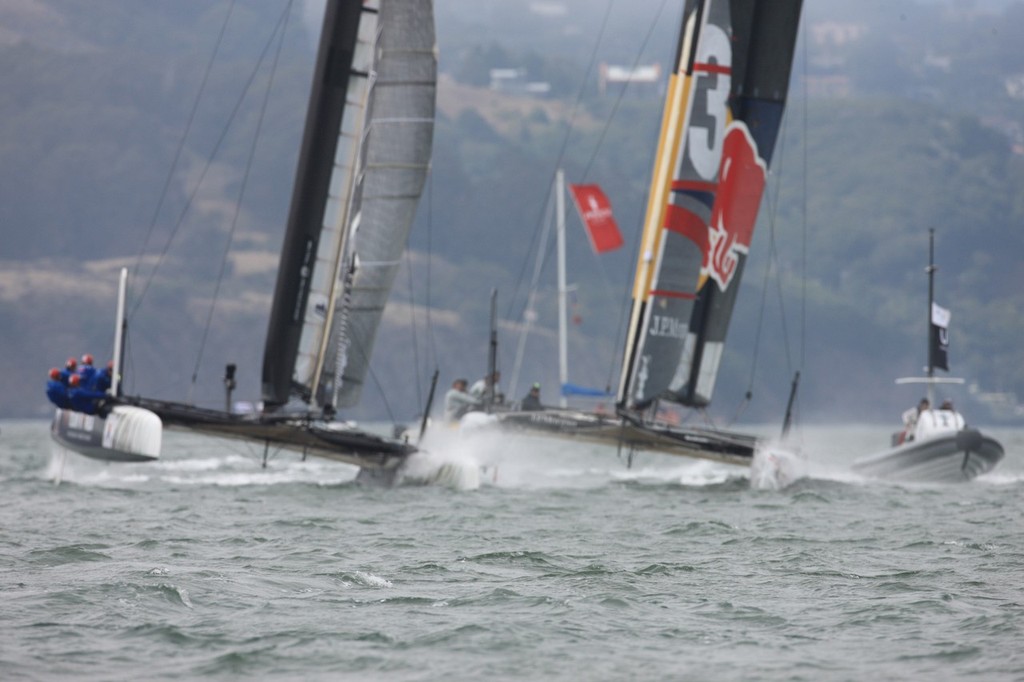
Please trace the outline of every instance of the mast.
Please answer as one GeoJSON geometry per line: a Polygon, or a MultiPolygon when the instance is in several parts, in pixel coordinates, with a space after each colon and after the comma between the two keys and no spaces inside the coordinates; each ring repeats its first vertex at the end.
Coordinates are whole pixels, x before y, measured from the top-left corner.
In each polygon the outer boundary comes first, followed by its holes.
{"type": "Polygon", "coordinates": [[[928,380],[926,384],[927,388],[927,397],[930,405],[934,406],[935,397],[934,380],[935,359],[934,355],[935,345],[932,340],[932,336],[934,296],[934,278],[936,267],[934,263],[934,228],[929,228],[929,263],[927,268],[928,282],[928,300],[926,329],[928,334],[927,345],[927,353],[926,376],[928,380]]]}
{"type": "Polygon", "coordinates": [[[113,356],[113,368],[109,393],[114,396],[119,396],[121,392],[121,381],[124,363],[123,352],[124,337],[127,329],[127,320],[125,316],[125,307],[128,273],[127,268],[122,268],[119,277],[118,294],[116,310],[116,319],[113,356]]]}
{"type": "Polygon", "coordinates": [[[567,319],[566,249],[566,230],[564,171],[559,167],[556,176],[556,201],[557,221],[556,225],[558,272],[559,348],[559,374],[560,396],[559,403],[562,408],[567,407],[567,398],[565,394],[565,388],[568,382],[567,319]]]}
{"type": "Polygon", "coordinates": [[[928,305],[926,322],[927,338],[927,358],[924,377],[903,377],[896,380],[897,384],[923,383],[927,386],[926,397],[930,403],[934,404],[935,384],[963,384],[965,379],[954,377],[936,377],[935,369],[949,371],[947,354],[948,346],[948,337],[949,311],[942,308],[934,302],[934,283],[935,273],[938,269],[934,262],[934,228],[929,228],[929,261],[926,270],[928,277],[928,305]]]}
{"type": "MultiPolygon", "coordinates": [[[[927,268],[928,282],[928,297],[927,318],[926,328],[928,332],[927,347],[927,357],[926,376],[931,379],[934,375],[934,367],[933,346],[931,337],[932,333],[931,329],[932,323],[932,309],[934,302],[934,275],[936,268],[934,264],[934,228],[929,228],[929,263],[927,268]]],[[[932,397],[932,385],[929,383],[929,400],[931,403],[932,397]]]]}

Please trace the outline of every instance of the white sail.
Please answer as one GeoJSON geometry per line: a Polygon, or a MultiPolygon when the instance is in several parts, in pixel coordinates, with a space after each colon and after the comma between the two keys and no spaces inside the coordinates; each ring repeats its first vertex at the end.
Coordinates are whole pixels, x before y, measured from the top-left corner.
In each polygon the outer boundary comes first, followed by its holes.
{"type": "Polygon", "coordinates": [[[380,39],[358,185],[342,276],[347,286],[335,301],[333,334],[325,349],[321,380],[335,395],[328,401],[341,408],[358,402],[378,328],[403,253],[429,167],[433,137],[437,63],[432,1],[428,0],[380,0],[380,39]]]}

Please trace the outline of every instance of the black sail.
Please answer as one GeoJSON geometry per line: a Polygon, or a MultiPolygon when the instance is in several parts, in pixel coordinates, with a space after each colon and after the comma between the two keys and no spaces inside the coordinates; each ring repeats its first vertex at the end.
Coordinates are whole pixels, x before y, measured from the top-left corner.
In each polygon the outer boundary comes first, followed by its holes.
{"type": "Polygon", "coordinates": [[[362,3],[332,0],[327,3],[286,231],[270,317],[263,362],[262,398],[267,409],[287,403],[293,390],[293,370],[306,317],[326,209],[326,198],[338,145],[338,131],[342,128],[343,117],[357,115],[345,105],[351,79],[366,79],[366,74],[353,74],[352,69],[361,15],[363,11],[362,3]]]}
{"type": "Polygon", "coordinates": [[[639,410],[658,398],[693,406],[704,406],[710,402],[774,147],[782,119],[801,10],[801,0],[688,0],[682,23],[676,71],[672,75],[651,188],[644,237],[633,295],[633,310],[619,395],[622,406],[639,410]]]}

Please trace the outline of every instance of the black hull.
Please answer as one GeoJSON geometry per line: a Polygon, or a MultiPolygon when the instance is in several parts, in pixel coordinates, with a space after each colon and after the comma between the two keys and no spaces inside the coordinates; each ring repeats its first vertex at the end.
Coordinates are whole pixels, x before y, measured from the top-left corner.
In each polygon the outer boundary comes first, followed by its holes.
{"type": "Polygon", "coordinates": [[[852,465],[853,470],[863,475],[897,481],[953,483],[969,481],[980,475],[992,470],[1003,458],[1004,450],[1000,443],[976,430],[968,428],[956,433],[905,444],[890,450],[857,460],[852,465]]]}
{"type": "Polygon", "coordinates": [[[100,461],[129,463],[134,462],[154,462],[158,457],[109,446],[109,439],[105,445],[105,434],[107,430],[107,420],[97,415],[89,415],[58,408],[51,424],[51,436],[54,441],[63,447],[86,457],[100,461]]]}
{"type": "Polygon", "coordinates": [[[494,414],[499,425],[503,430],[528,434],[561,437],[638,450],[644,450],[713,461],[741,466],[750,466],[757,442],[754,436],[692,427],[686,428],[659,423],[652,424],[637,422],[624,418],[575,410],[548,409],[543,411],[507,412],[494,414]]]}
{"type": "MultiPolygon", "coordinates": [[[[123,397],[116,400],[118,405],[141,408],[158,416],[164,427],[219,437],[243,440],[276,448],[283,448],[360,467],[359,481],[367,484],[388,486],[394,484],[399,467],[417,449],[408,443],[387,439],[358,429],[337,427],[320,420],[292,416],[236,414],[196,407],[180,403],[133,397],[123,397]]],[[[106,419],[58,408],[51,429],[52,438],[63,447],[90,458],[110,462],[145,462],[157,460],[157,456],[147,456],[103,444],[106,419]]]]}
{"type": "MultiPolygon", "coordinates": [[[[243,440],[273,447],[280,447],[372,470],[396,470],[416,448],[408,443],[391,440],[353,428],[335,428],[320,420],[292,416],[236,414],[196,407],[180,403],[141,398],[120,398],[121,403],[142,407],[157,414],[166,427],[214,436],[243,440]]],[[[393,477],[377,476],[381,479],[393,477]]]]}

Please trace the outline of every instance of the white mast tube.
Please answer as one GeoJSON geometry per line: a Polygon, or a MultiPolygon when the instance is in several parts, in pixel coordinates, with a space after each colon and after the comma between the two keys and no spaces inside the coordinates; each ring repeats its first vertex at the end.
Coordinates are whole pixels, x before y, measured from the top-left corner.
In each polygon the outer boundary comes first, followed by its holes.
{"type": "Polygon", "coordinates": [[[558,284],[559,330],[559,403],[562,408],[567,407],[567,399],[562,390],[568,382],[567,351],[567,301],[565,237],[565,198],[564,173],[562,169],[558,169],[556,179],[557,188],[556,192],[557,230],[558,284]]]}
{"type": "Polygon", "coordinates": [[[126,325],[125,316],[125,305],[128,270],[122,267],[119,278],[115,333],[114,340],[113,365],[110,389],[107,391],[114,396],[119,396],[122,364],[123,336],[126,325]]]}

